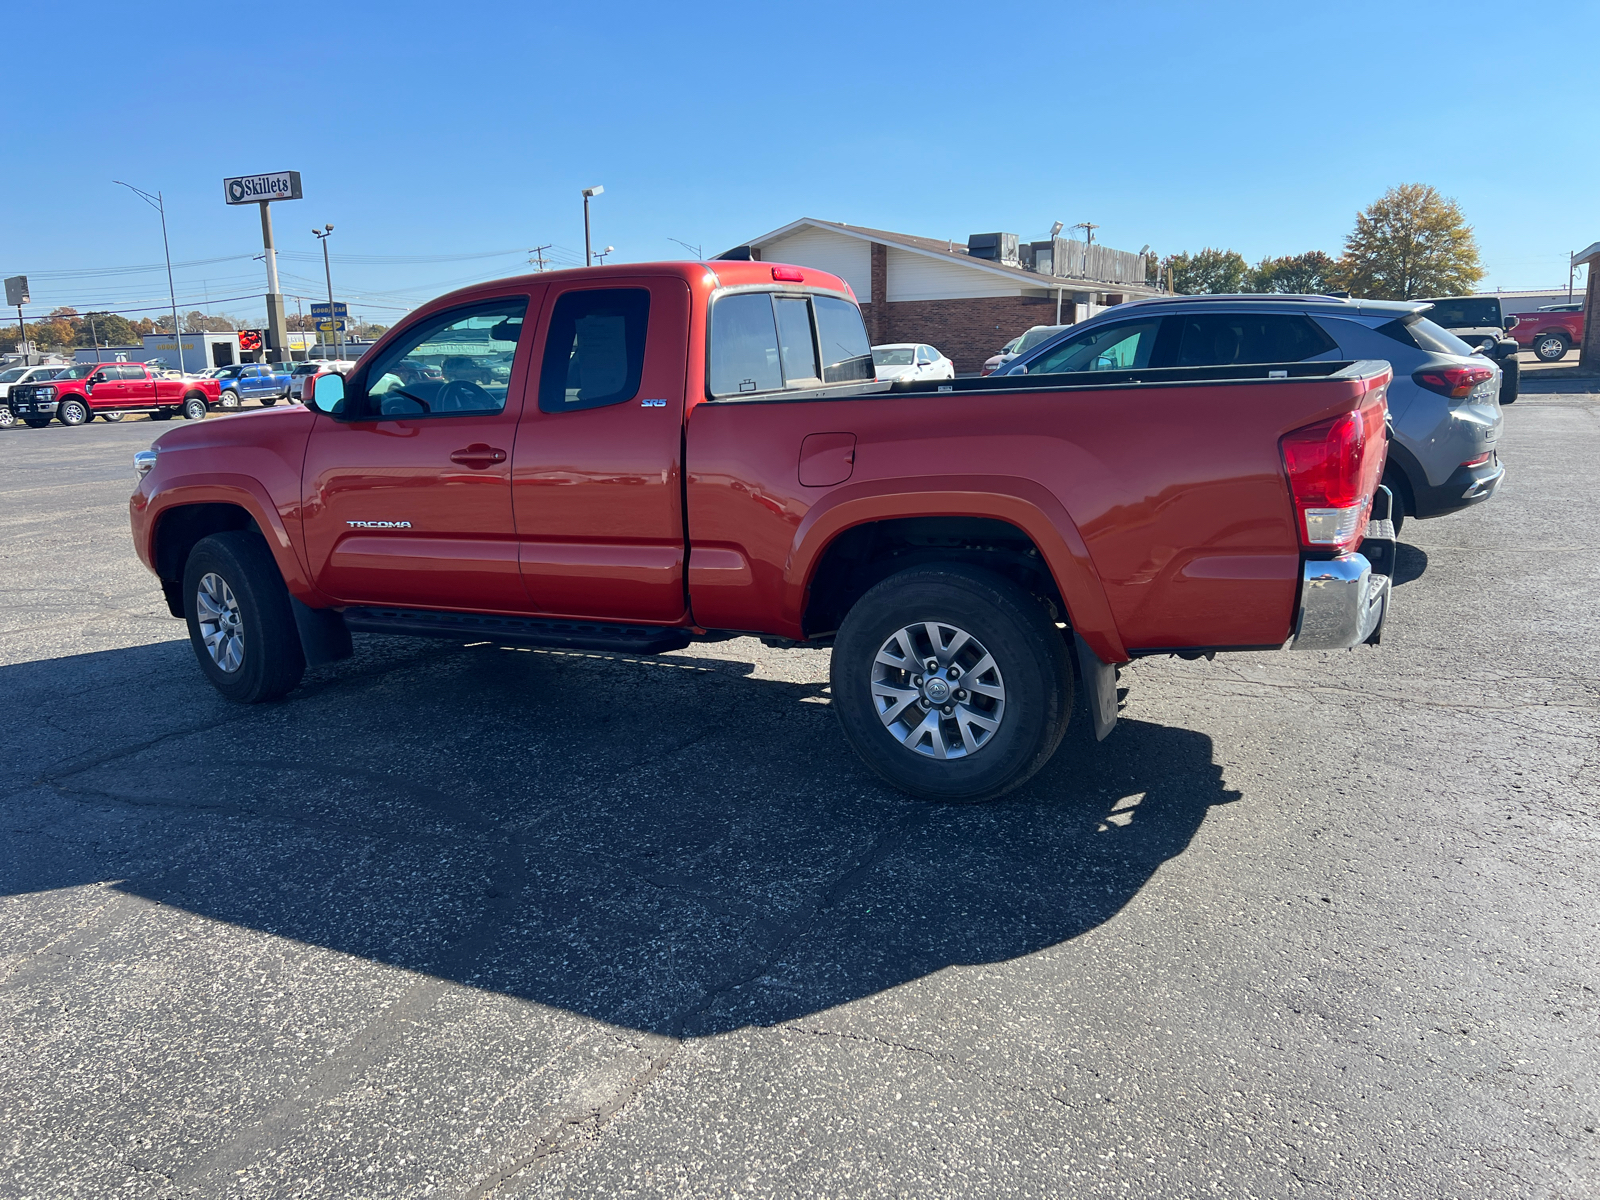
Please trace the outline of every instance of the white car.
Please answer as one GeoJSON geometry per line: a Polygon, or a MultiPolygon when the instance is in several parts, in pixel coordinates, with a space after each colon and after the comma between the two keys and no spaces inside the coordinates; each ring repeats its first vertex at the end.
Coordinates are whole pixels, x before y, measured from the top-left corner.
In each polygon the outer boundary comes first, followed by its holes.
{"type": "Polygon", "coordinates": [[[992,373],[1013,359],[1068,328],[1068,325],[1042,325],[1032,327],[1023,334],[1007,343],[1000,352],[985,361],[981,374],[986,376],[992,373]]]}
{"type": "Polygon", "coordinates": [[[328,372],[346,374],[357,365],[354,360],[312,359],[296,363],[291,371],[290,400],[304,404],[304,388],[318,374],[328,372]]]}
{"type": "Polygon", "coordinates": [[[12,368],[0,373],[0,427],[10,427],[16,423],[16,418],[9,405],[9,394],[12,384],[35,382],[52,379],[67,368],[67,364],[58,363],[54,365],[12,368]]]}
{"type": "Polygon", "coordinates": [[[947,379],[953,379],[955,375],[954,364],[934,347],[925,344],[909,343],[897,343],[871,347],[875,370],[875,376],[878,381],[901,382],[947,379]]]}

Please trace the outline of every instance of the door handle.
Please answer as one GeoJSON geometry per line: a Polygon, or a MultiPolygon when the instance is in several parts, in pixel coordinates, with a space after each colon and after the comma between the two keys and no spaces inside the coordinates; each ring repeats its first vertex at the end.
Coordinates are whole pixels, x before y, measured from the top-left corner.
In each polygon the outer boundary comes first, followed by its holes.
{"type": "Polygon", "coordinates": [[[507,457],[506,451],[480,443],[476,443],[455,451],[449,456],[452,462],[475,469],[482,469],[505,461],[507,457]]]}

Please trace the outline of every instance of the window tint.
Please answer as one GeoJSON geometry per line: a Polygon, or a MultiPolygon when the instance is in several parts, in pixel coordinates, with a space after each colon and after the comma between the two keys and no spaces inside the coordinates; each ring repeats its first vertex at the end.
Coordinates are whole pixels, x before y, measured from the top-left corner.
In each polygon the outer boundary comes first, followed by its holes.
{"type": "Polygon", "coordinates": [[[782,369],[786,385],[815,380],[821,381],[811,323],[809,300],[793,297],[774,297],[773,301],[777,322],[782,369]]]}
{"type": "Polygon", "coordinates": [[[638,395],[644,362],[650,293],[644,288],[616,288],[565,292],[556,303],[551,318],[540,375],[539,404],[543,412],[560,412],[602,407],[626,402],[638,395]]]}
{"type": "Polygon", "coordinates": [[[871,347],[860,310],[855,304],[831,296],[815,296],[813,300],[822,355],[824,382],[829,384],[874,379],[871,347]]]}
{"type": "Polygon", "coordinates": [[[1496,298],[1451,298],[1432,301],[1434,307],[1426,313],[1427,319],[1444,328],[1480,327],[1499,327],[1502,321],[1500,301],[1496,298]]]}
{"type": "Polygon", "coordinates": [[[504,409],[511,371],[528,301],[520,297],[440,313],[413,328],[389,347],[365,372],[365,416],[372,419],[497,413],[504,409]]]}
{"type": "Polygon", "coordinates": [[[1016,352],[1019,354],[1024,353],[1061,333],[1068,326],[1039,326],[1026,331],[1017,341],[1016,352]]]}
{"type": "Polygon", "coordinates": [[[0,373],[0,383],[7,383],[14,382],[21,379],[23,375],[27,372],[28,368],[14,368],[0,373]]]}
{"type": "Polygon", "coordinates": [[[1206,313],[1181,316],[1176,365],[1181,367],[1300,361],[1336,349],[1336,343],[1322,330],[1304,315],[1261,313],[1206,313]]]}
{"type": "Polygon", "coordinates": [[[880,347],[872,350],[872,357],[875,364],[881,366],[901,366],[913,364],[913,350],[909,347],[880,347]]]}
{"type": "Polygon", "coordinates": [[[133,381],[142,381],[147,378],[145,368],[136,366],[123,366],[114,369],[114,377],[122,380],[133,381]]]}
{"type": "Polygon", "coordinates": [[[720,297],[714,304],[711,321],[710,390],[715,397],[773,390],[782,387],[777,334],[770,295],[766,293],[746,293],[720,297]]]}
{"type": "Polygon", "coordinates": [[[918,346],[916,354],[916,361],[918,365],[926,365],[932,362],[932,356],[926,346],[918,346]]]}
{"type": "Polygon", "coordinates": [[[1473,347],[1426,317],[1405,321],[1405,328],[1413,344],[1424,350],[1455,355],[1471,355],[1473,347]]]}
{"type": "Polygon", "coordinates": [[[1149,366],[1160,324],[1159,317],[1146,320],[1099,327],[1084,332],[1041,354],[1038,359],[1027,364],[1028,374],[1143,368],[1149,366]]]}

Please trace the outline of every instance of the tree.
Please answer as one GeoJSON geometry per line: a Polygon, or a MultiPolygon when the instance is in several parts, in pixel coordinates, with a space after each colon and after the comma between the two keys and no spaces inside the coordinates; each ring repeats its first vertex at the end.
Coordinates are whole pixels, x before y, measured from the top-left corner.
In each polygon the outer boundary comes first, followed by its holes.
{"type": "Polygon", "coordinates": [[[97,343],[101,346],[124,346],[136,344],[139,340],[139,336],[132,322],[118,314],[106,312],[89,312],[78,326],[76,344],[82,346],[91,346],[97,343]]]}
{"type": "Polygon", "coordinates": [[[1333,286],[1331,280],[1336,264],[1334,259],[1320,251],[1310,251],[1299,255],[1263,258],[1249,273],[1247,288],[1250,292],[1322,295],[1333,286]]]}
{"type": "Polygon", "coordinates": [[[196,309],[184,315],[183,322],[184,332],[191,333],[214,332],[225,332],[234,330],[233,320],[225,316],[209,316],[196,309]]]}
{"type": "Polygon", "coordinates": [[[1211,294],[1234,293],[1244,290],[1248,267],[1242,256],[1231,250],[1219,250],[1207,247],[1191,257],[1186,253],[1173,256],[1169,261],[1172,270],[1174,291],[1183,294],[1211,294]]]}
{"type": "Polygon", "coordinates": [[[1357,216],[1355,229],[1346,239],[1344,252],[1333,275],[1337,285],[1358,297],[1390,300],[1468,294],[1484,276],[1472,228],[1466,224],[1460,206],[1426,184],[1404,184],[1392,188],[1357,216]]]}

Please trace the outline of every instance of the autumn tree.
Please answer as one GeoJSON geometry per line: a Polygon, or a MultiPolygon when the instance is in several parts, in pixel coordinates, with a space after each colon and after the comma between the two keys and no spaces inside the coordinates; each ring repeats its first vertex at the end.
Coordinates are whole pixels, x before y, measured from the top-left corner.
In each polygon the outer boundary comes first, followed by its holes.
{"type": "Polygon", "coordinates": [[[1331,281],[1336,264],[1334,259],[1322,251],[1310,251],[1299,255],[1263,258],[1249,273],[1247,288],[1250,292],[1317,295],[1326,293],[1333,285],[1331,281]]]}
{"type": "Polygon", "coordinates": [[[1244,290],[1248,268],[1246,261],[1238,252],[1207,247],[1192,256],[1186,253],[1176,255],[1168,260],[1172,272],[1173,290],[1181,294],[1211,294],[1234,293],[1244,290]]]}
{"type": "Polygon", "coordinates": [[[1345,250],[1333,274],[1334,283],[1357,297],[1394,300],[1468,294],[1484,276],[1472,228],[1466,224],[1460,206],[1426,184],[1405,184],[1392,188],[1357,216],[1355,229],[1346,239],[1345,250]]]}
{"type": "Polygon", "coordinates": [[[140,338],[131,322],[121,315],[107,312],[88,312],[78,328],[76,345],[125,346],[137,343],[140,338]]]}

